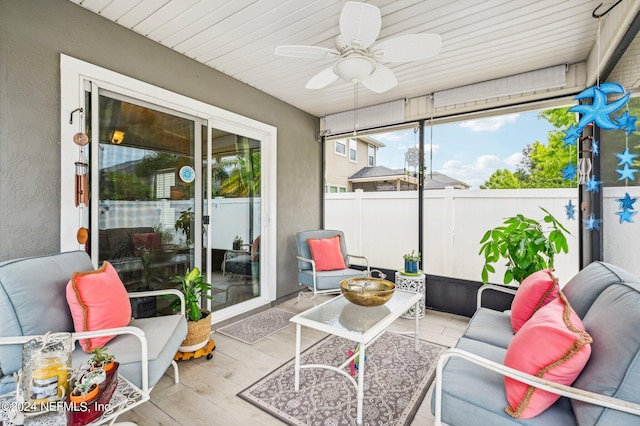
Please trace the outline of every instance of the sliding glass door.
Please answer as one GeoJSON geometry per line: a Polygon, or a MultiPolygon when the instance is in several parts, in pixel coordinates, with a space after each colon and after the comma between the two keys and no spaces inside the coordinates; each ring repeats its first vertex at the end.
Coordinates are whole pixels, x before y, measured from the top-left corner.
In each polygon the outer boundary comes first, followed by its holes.
{"type": "Polygon", "coordinates": [[[209,223],[209,234],[205,242],[210,263],[213,289],[212,310],[217,311],[257,297],[261,295],[260,275],[261,227],[261,144],[259,140],[213,128],[209,128],[209,144],[202,150],[209,153],[203,164],[203,175],[209,178],[203,186],[203,209],[205,213],[205,222],[209,223]]]}
{"type": "MultiPolygon", "coordinates": [[[[196,209],[196,187],[200,185],[200,180],[196,178],[196,148],[201,146],[200,119],[99,89],[97,102],[98,112],[96,117],[98,126],[93,133],[99,137],[98,150],[92,154],[97,161],[97,217],[91,222],[98,227],[97,257],[99,262],[108,261],[115,267],[128,291],[154,290],[175,287],[171,277],[199,265],[197,244],[201,244],[202,239],[200,209],[196,209]]],[[[167,309],[167,303],[149,300],[139,306],[138,316],[152,315],[167,309]]]]}

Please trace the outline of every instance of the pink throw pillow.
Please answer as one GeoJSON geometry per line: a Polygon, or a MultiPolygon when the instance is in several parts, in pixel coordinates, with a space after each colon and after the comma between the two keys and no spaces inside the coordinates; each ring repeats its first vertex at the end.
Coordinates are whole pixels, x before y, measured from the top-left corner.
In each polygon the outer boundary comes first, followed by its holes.
{"type": "MultiPolygon", "coordinates": [[[[66,287],[66,295],[72,316],[76,332],[91,331],[127,326],[131,320],[131,306],[127,292],[115,269],[109,262],[105,261],[100,269],[84,272],[75,272],[66,287]]],[[[103,347],[114,335],[80,340],[79,342],[84,351],[88,352],[97,347],[103,347]]]]}
{"type": "MultiPolygon", "coordinates": [[[[561,384],[572,385],[590,358],[592,338],[585,330],[581,320],[571,307],[564,295],[560,291],[560,296],[537,311],[530,320],[525,323],[509,344],[503,365],[561,384]]],[[[541,413],[558,400],[560,396],[505,377],[506,394],[509,405],[505,411],[514,418],[531,418],[541,413]]]]}
{"type": "Polygon", "coordinates": [[[308,244],[314,261],[316,265],[316,271],[325,271],[345,269],[347,268],[341,251],[340,236],[338,235],[333,237],[322,239],[307,239],[308,244]]]}
{"type": "Polygon", "coordinates": [[[513,330],[517,333],[520,328],[531,318],[536,311],[558,297],[559,293],[559,286],[557,278],[553,276],[552,270],[542,270],[529,275],[520,285],[514,298],[511,305],[511,322],[513,330]]]}

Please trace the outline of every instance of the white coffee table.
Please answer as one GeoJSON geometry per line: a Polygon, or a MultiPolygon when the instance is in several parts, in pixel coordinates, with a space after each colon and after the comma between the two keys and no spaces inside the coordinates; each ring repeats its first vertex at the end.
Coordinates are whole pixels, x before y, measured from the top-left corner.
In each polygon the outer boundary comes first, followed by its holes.
{"type": "MultiPolygon", "coordinates": [[[[361,361],[359,365],[357,381],[343,369],[359,354],[355,354],[338,367],[321,364],[311,364],[301,365],[301,332],[302,326],[308,327],[351,340],[359,345],[360,352],[366,353],[366,348],[378,339],[394,321],[410,308],[414,307],[418,311],[418,305],[423,297],[421,294],[396,289],[393,296],[386,304],[375,307],[361,307],[350,302],[341,296],[335,298],[295,316],[290,320],[296,324],[295,373],[295,390],[300,391],[300,368],[323,368],[332,370],[347,377],[356,388],[357,398],[357,423],[362,425],[362,413],[364,397],[364,372],[366,363],[361,361]]],[[[411,333],[414,337],[416,352],[418,348],[418,336],[419,318],[415,316],[415,331],[411,333]]]]}

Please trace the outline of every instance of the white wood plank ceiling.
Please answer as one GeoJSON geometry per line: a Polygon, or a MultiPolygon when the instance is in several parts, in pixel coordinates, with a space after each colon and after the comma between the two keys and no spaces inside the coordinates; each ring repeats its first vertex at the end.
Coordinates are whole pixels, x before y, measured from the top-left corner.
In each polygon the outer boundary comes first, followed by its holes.
{"type": "MultiPolygon", "coordinates": [[[[69,0],[85,8],[174,50],[314,115],[319,116],[351,109],[354,97],[352,84],[339,79],[322,90],[305,90],[305,83],[319,71],[331,65],[331,60],[296,59],[277,56],[273,52],[277,45],[309,45],[332,48],[339,31],[339,19],[344,0],[69,0]]],[[[595,50],[599,20],[592,17],[592,11],[602,2],[601,12],[616,2],[604,0],[371,0],[366,2],[381,8],[382,26],[378,41],[394,36],[417,33],[438,33],[443,40],[440,55],[420,62],[387,64],[397,76],[398,86],[379,95],[361,87],[359,91],[359,106],[366,106],[402,98],[413,98],[438,91],[557,65],[586,62],[595,50]]],[[[601,27],[618,25],[615,9],[599,21],[601,27]]],[[[639,0],[624,0],[617,8],[637,13],[639,0]]]]}

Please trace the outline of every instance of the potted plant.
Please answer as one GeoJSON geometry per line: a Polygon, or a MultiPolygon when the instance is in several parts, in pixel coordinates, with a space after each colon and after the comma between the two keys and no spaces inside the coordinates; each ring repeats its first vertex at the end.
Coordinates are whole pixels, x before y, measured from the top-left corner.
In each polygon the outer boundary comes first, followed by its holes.
{"type": "MultiPolygon", "coordinates": [[[[174,275],[171,280],[180,284],[185,300],[185,312],[188,323],[188,334],[179,350],[182,352],[191,352],[201,348],[208,343],[211,330],[211,325],[209,317],[208,319],[209,312],[200,308],[201,298],[212,299],[210,294],[211,284],[206,282],[205,278],[196,266],[192,270],[188,270],[184,276],[174,275]]],[[[179,299],[176,299],[171,305],[174,309],[179,306],[179,299]]]]}
{"type": "Polygon", "coordinates": [[[484,255],[485,263],[482,269],[482,282],[487,284],[489,273],[495,273],[494,263],[501,258],[507,259],[503,283],[508,284],[514,280],[519,283],[530,274],[543,269],[552,268],[555,254],[562,252],[568,253],[567,240],[565,234],[570,235],[569,231],[545,209],[540,207],[546,214],[542,221],[551,227],[545,230],[539,221],[525,217],[521,214],[506,218],[503,225],[489,230],[485,233],[480,242],[481,246],[479,254],[484,255]]]}
{"type": "Polygon", "coordinates": [[[95,369],[101,369],[105,371],[110,371],[115,365],[115,356],[107,352],[108,347],[97,347],[90,351],[92,355],[89,361],[89,365],[95,369]]]}
{"type": "Polygon", "coordinates": [[[93,380],[87,380],[77,379],[75,384],[69,396],[71,402],[76,404],[85,403],[89,402],[96,398],[99,392],[99,388],[98,384],[93,380]]]}
{"type": "Polygon", "coordinates": [[[414,249],[410,254],[403,255],[404,261],[404,272],[408,274],[418,274],[418,263],[421,258],[420,252],[416,253],[414,249]]]}
{"type": "Polygon", "coordinates": [[[240,236],[236,236],[233,242],[233,250],[241,250],[243,244],[243,240],[240,236]]]}

